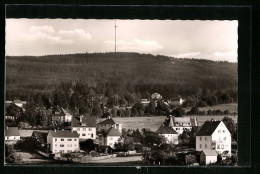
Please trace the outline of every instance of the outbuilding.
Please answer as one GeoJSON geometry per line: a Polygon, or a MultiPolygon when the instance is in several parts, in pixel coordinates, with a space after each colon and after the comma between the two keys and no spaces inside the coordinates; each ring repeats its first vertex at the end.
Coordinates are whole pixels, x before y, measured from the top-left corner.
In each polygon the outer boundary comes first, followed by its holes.
{"type": "Polygon", "coordinates": [[[218,154],[216,151],[217,150],[203,150],[200,155],[200,165],[206,165],[217,162],[217,158],[218,154]]]}

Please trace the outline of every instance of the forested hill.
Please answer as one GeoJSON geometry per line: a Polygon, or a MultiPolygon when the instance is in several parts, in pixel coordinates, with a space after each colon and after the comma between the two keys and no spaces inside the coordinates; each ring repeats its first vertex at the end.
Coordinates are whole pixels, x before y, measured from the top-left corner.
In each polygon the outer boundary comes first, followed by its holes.
{"type": "MultiPolygon", "coordinates": [[[[150,88],[157,85],[162,91],[161,86],[173,85],[176,90],[196,90],[205,88],[210,90],[225,89],[231,89],[236,88],[238,76],[237,73],[237,63],[221,62],[217,62],[208,60],[190,59],[180,59],[163,56],[154,56],[149,54],[129,53],[88,53],[84,54],[57,55],[41,56],[17,56],[13,57],[9,56],[6,57],[6,89],[26,89],[49,90],[56,86],[62,82],[79,82],[96,87],[104,85],[111,84],[125,88],[150,88]]],[[[151,92],[160,89],[145,89],[151,92]]],[[[167,89],[173,91],[173,89],[167,89]]]]}

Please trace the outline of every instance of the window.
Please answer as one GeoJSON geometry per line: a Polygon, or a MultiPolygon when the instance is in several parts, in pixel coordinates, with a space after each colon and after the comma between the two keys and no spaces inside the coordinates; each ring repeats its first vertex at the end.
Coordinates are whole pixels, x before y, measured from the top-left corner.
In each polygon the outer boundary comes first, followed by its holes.
{"type": "Polygon", "coordinates": [[[67,141],[72,141],[72,139],[67,139],[67,141]]]}
{"type": "Polygon", "coordinates": [[[223,130],[223,133],[225,133],[225,130],[223,130]]]}
{"type": "Polygon", "coordinates": [[[55,143],[57,140],[57,138],[55,138],[55,143]]]}
{"type": "Polygon", "coordinates": [[[77,141],[77,139],[74,139],[74,141],[77,141]]]}
{"type": "Polygon", "coordinates": [[[224,149],[224,145],[221,145],[221,149],[224,149]]]}
{"type": "Polygon", "coordinates": [[[200,143],[200,148],[202,148],[202,145],[200,143]]]}
{"type": "Polygon", "coordinates": [[[83,128],[83,131],[86,131],[86,128],[83,128]]]}
{"type": "Polygon", "coordinates": [[[91,138],[93,138],[93,132],[91,135],[91,138]]]}
{"type": "Polygon", "coordinates": [[[205,148],[207,148],[207,144],[205,144],[205,148]]]}
{"type": "Polygon", "coordinates": [[[87,129],[90,131],[92,131],[92,128],[87,129]]]}
{"type": "Polygon", "coordinates": [[[64,139],[61,139],[61,141],[64,141],[64,139]]]}
{"type": "Polygon", "coordinates": [[[226,137],[224,137],[224,140],[226,140],[226,137]]]}
{"type": "Polygon", "coordinates": [[[205,137],[205,141],[207,141],[207,137],[205,137]]]}
{"type": "Polygon", "coordinates": [[[16,137],[13,138],[16,139],[16,137]]]}
{"type": "Polygon", "coordinates": [[[63,143],[62,145],[61,143],[60,147],[64,147],[63,143]]]}
{"type": "Polygon", "coordinates": [[[86,136],[85,132],[84,134],[83,132],[82,136],[86,136]]]}
{"type": "Polygon", "coordinates": [[[202,141],[202,137],[200,137],[200,141],[202,141]]]}
{"type": "Polygon", "coordinates": [[[217,145],[217,149],[220,149],[220,145],[217,145]]]}
{"type": "Polygon", "coordinates": [[[218,133],[221,133],[221,130],[219,128],[218,133]]]}
{"type": "Polygon", "coordinates": [[[57,144],[54,145],[57,147],[57,144]]]}
{"type": "Polygon", "coordinates": [[[6,138],[9,139],[9,137],[6,138]]]}
{"type": "Polygon", "coordinates": [[[72,145],[70,144],[68,144],[67,147],[72,147],[72,145]]]}

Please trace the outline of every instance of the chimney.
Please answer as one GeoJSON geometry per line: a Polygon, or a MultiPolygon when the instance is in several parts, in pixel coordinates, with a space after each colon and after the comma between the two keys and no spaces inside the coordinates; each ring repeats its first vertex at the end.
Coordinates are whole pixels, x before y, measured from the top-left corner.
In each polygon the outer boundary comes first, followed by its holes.
{"type": "Polygon", "coordinates": [[[56,129],[54,129],[54,132],[56,132],[56,129]]]}
{"type": "Polygon", "coordinates": [[[111,119],[111,116],[109,114],[108,119],[111,119]]]}
{"type": "Polygon", "coordinates": [[[174,126],[173,120],[174,118],[174,116],[170,115],[170,119],[169,126],[172,126],[170,127],[174,126]]]}

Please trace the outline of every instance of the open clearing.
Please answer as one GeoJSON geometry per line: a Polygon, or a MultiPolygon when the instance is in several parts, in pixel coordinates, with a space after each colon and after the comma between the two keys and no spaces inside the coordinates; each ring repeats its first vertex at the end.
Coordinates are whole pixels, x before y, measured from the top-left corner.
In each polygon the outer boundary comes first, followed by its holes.
{"type": "MultiPolygon", "coordinates": [[[[132,117],[116,118],[112,118],[116,121],[115,122],[122,124],[122,127],[128,130],[129,129],[136,129],[138,128],[139,130],[143,128],[148,128],[152,130],[152,131],[156,131],[164,121],[166,118],[166,116],[152,116],[150,117],[132,117]]],[[[192,117],[197,118],[199,126],[200,125],[202,125],[205,121],[213,119],[216,120],[221,120],[226,116],[227,116],[233,119],[236,124],[237,122],[237,114],[235,115],[232,114],[232,116],[230,115],[225,115],[217,116],[211,115],[213,116],[208,115],[204,116],[183,116],[186,117],[192,117]]],[[[205,110],[206,111],[210,109],[213,110],[217,110],[218,109],[224,111],[224,110],[228,110],[232,113],[237,113],[237,103],[232,103],[230,104],[224,104],[218,105],[211,107],[202,107],[198,109],[203,110],[205,110]]],[[[97,119],[97,123],[98,122],[105,120],[106,119],[97,119]]]]}

